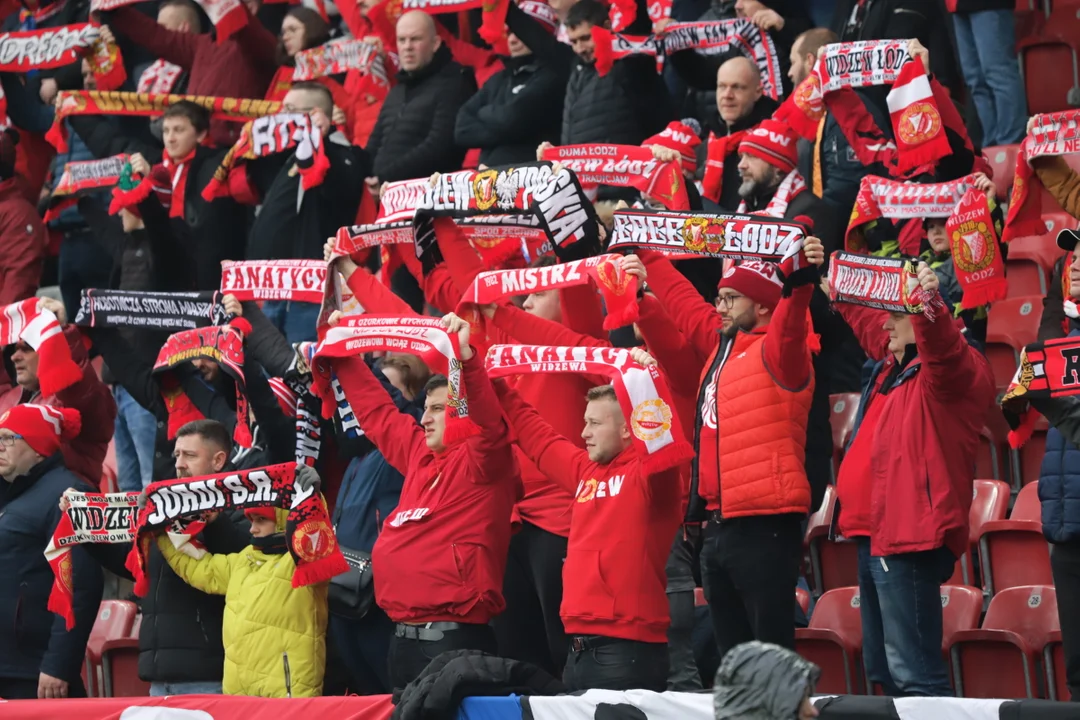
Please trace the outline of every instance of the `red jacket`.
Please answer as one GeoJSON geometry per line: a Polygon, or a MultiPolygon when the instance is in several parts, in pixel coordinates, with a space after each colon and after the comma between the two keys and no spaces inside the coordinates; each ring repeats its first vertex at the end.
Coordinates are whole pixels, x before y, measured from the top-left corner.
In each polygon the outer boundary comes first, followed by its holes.
{"type": "MultiPolygon", "coordinates": [[[[875,394],[869,402],[883,404],[863,490],[870,495],[871,553],[878,556],[924,551],[946,546],[958,557],[966,549],[976,454],[980,434],[994,398],[994,382],[989,363],[981,353],[969,345],[947,313],[932,321],[920,314],[911,316],[918,355],[908,363],[886,395],[875,394]]],[[[888,374],[895,368],[896,360],[887,350],[888,336],[882,328],[885,312],[848,304],[837,305],[868,356],[885,362],[877,372],[888,374]]]]}
{"type": "Polygon", "coordinates": [[[16,179],[0,182],[0,308],[33,296],[38,288],[47,246],[47,238],[44,227],[35,207],[26,199],[16,179]]]}
{"type": "MultiPolygon", "coordinates": [[[[247,25],[221,44],[208,33],[184,33],[167,30],[150,17],[131,7],[120,7],[110,13],[109,23],[113,29],[153,54],[179,66],[189,73],[187,94],[191,95],[263,99],[277,68],[275,54],[277,39],[257,19],[250,17],[247,25]]],[[[210,139],[217,147],[230,147],[237,139],[243,123],[211,120],[210,139]]]]}
{"type": "Polygon", "coordinates": [[[485,624],[505,608],[502,588],[510,535],[510,514],[521,487],[511,448],[512,436],[479,356],[463,363],[470,404],[470,418],[480,426],[482,432],[436,455],[426,447],[423,430],[411,416],[401,413],[360,357],[334,361],[335,372],[361,426],[389,464],[405,476],[398,507],[384,522],[372,552],[376,602],[394,622],[419,623],[442,621],[485,624]]]}
{"type": "Polygon", "coordinates": [[[81,431],[75,439],[60,446],[67,467],[95,487],[100,486],[107,449],[114,433],[114,425],[117,412],[115,401],[109,389],[100,379],[91,364],[79,330],[74,326],[69,325],[63,330],[71,351],[72,360],[84,371],[82,380],[53,396],[43,398],[36,392],[32,393],[15,384],[0,395],[0,416],[6,410],[18,404],[32,403],[77,409],[81,414],[81,431]]]}
{"type": "Polygon", "coordinates": [[[642,467],[635,447],[628,448],[606,465],[591,462],[587,453],[556,433],[522,397],[501,382],[496,385],[518,438],[517,443],[551,481],[559,484],[575,498],[567,554],[563,568],[563,597],[560,614],[568,635],[595,635],[654,643],[666,643],[669,618],[665,570],[672,542],[681,520],[682,490],[678,468],[648,476],[642,467]]]}

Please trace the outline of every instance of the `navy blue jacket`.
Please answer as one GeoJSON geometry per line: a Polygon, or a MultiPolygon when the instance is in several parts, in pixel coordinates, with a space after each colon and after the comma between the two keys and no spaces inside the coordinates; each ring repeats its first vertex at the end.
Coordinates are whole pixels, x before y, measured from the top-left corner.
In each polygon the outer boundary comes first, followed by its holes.
{"type": "Polygon", "coordinates": [[[69,633],[65,628],[65,620],[46,609],[55,576],[43,554],[60,518],[59,499],[68,487],[87,492],[94,490],[64,466],[61,453],[56,453],[10,483],[0,480],[0,678],[37,679],[40,672],[72,683],[78,678],[84,660],[86,644],[97,615],[103,591],[102,571],[81,546],[72,549],[73,606],[76,624],[69,633]]]}
{"type": "MultiPolygon", "coordinates": [[[[1047,435],[1045,454],[1042,462],[1038,487],[1038,493],[1041,503],[1043,533],[1047,540],[1054,543],[1062,543],[1080,540],[1080,446],[1080,401],[1072,397],[1049,400],[1033,401],[1032,405],[1046,416],[1051,426],[1047,435]]],[[[1074,329],[1068,336],[1072,337],[1080,334],[1080,330],[1074,329]]]]}

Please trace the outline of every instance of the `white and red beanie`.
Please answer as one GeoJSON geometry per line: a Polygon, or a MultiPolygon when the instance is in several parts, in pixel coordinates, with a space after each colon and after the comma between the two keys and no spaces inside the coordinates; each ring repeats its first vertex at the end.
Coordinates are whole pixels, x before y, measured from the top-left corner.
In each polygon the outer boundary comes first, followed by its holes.
{"type": "Polygon", "coordinates": [[[786,174],[795,169],[798,161],[797,143],[799,138],[788,124],[771,118],[763,121],[748,132],[741,141],[738,148],[740,154],[744,153],[764,160],[786,174]]]}
{"type": "Polygon", "coordinates": [[[45,457],[51,456],[60,449],[62,442],[75,438],[81,430],[81,415],[79,411],[71,408],[62,408],[33,404],[19,404],[0,414],[0,429],[6,429],[19,436],[38,454],[45,457]]]}
{"type": "Polygon", "coordinates": [[[750,260],[729,268],[724,272],[717,289],[730,288],[749,298],[755,303],[765,306],[771,310],[775,308],[782,296],[783,284],[776,264],[764,261],[750,260]]]}
{"type": "Polygon", "coordinates": [[[689,118],[679,121],[673,121],[661,132],[646,139],[642,144],[643,148],[657,145],[674,150],[680,154],[682,170],[692,175],[696,172],[697,166],[696,150],[701,144],[701,128],[696,119],[689,118]]]}
{"type": "Polygon", "coordinates": [[[522,0],[518,4],[520,9],[528,15],[539,22],[543,27],[552,33],[556,33],[560,23],[557,15],[554,10],[547,2],[540,0],[522,0]]]}

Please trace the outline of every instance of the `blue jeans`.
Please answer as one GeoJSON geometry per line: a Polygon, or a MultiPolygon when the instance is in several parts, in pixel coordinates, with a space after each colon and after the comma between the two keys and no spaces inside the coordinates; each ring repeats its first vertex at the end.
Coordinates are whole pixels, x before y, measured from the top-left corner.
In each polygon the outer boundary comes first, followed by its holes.
{"type": "Polygon", "coordinates": [[[215,694],[222,694],[222,682],[205,682],[184,682],[176,683],[154,682],[150,684],[150,697],[160,697],[180,695],[215,694]]]}
{"type": "Polygon", "coordinates": [[[267,301],[263,307],[263,312],[270,321],[286,338],[289,343],[293,343],[316,340],[316,324],[320,308],[318,304],[287,301],[267,301]]]}
{"type": "Polygon", "coordinates": [[[332,639],[337,655],[343,663],[347,672],[349,692],[359,695],[386,694],[393,689],[389,680],[389,648],[395,625],[381,609],[374,605],[363,619],[356,620],[331,614],[329,618],[328,637],[332,639]]]}
{"type": "Polygon", "coordinates": [[[863,656],[869,683],[879,683],[887,696],[953,696],[942,651],[943,627],[940,586],[951,574],[956,559],[945,547],[930,551],[878,557],[871,557],[869,538],[858,538],[859,562],[860,610],[863,635],[863,656]]]}
{"type": "Polygon", "coordinates": [[[1019,143],[1026,134],[1027,115],[1025,94],[1015,51],[1015,22],[1012,8],[968,13],[952,14],[964,81],[972,94],[983,131],[983,147],[1019,143]]]}
{"type": "Polygon", "coordinates": [[[117,466],[118,484],[121,491],[130,492],[138,492],[150,484],[152,480],[157,424],[155,416],[136,402],[125,389],[118,385],[113,390],[117,408],[114,434],[117,466]]]}

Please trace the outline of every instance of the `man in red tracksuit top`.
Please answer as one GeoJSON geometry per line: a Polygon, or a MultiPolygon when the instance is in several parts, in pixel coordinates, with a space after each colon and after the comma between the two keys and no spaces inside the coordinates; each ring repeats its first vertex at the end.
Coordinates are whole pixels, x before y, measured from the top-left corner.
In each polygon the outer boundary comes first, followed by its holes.
{"type": "MultiPolygon", "coordinates": [[[[780,268],[770,262],[748,261],[727,270],[719,283],[715,309],[709,306],[667,259],[653,251],[623,258],[623,268],[650,286],[697,352],[707,357],[699,391],[688,522],[707,520],[700,560],[702,581],[721,657],[734,646],[754,639],[790,648],[794,646],[793,600],[802,557],[802,524],[810,505],[810,489],[804,466],[807,420],[814,387],[811,358],[809,305],[814,286],[809,276],[784,299],[780,268]]],[[[825,261],[822,242],[812,235],[804,240],[806,259],[818,267],[825,261]]]]}
{"type": "Polygon", "coordinates": [[[883,311],[845,303],[836,305],[875,365],[858,410],[853,438],[841,464],[837,482],[839,530],[858,542],[863,651],[869,682],[879,684],[889,696],[952,696],[947,666],[941,654],[943,631],[940,585],[952,575],[957,558],[967,549],[976,453],[994,395],[993,375],[986,357],[966,340],[940,298],[938,277],[926,263],[919,263],[918,278],[922,288],[938,304],[936,319],[883,311]]]}
{"type": "Polygon", "coordinates": [[[443,443],[448,388],[445,376],[433,376],[426,386],[425,411],[419,427],[411,416],[401,413],[360,357],[333,360],[333,368],[361,427],[390,464],[405,477],[398,507],[384,522],[372,553],[376,602],[397,625],[390,649],[390,680],[394,688],[402,688],[417,677],[432,658],[447,650],[474,649],[497,655],[495,636],[488,622],[505,608],[502,587],[510,535],[510,513],[520,491],[520,475],[512,452],[512,436],[483,365],[469,344],[469,325],[455,315],[445,317],[448,331],[459,335],[465,382],[470,404],[469,416],[480,428],[480,433],[447,448],[443,443]]]}
{"type": "MultiPolygon", "coordinates": [[[[660,692],[666,690],[669,664],[667,642],[669,619],[665,570],[673,536],[681,520],[683,496],[678,467],[649,476],[644,470],[612,385],[595,386],[588,392],[584,426],[585,451],[554,431],[539,414],[502,380],[495,386],[515,430],[518,445],[550,480],[575,495],[563,581],[562,621],[571,641],[562,679],[571,691],[598,688],[614,690],[645,689],[660,692]]],[[[643,350],[634,349],[631,354],[639,364],[656,364],[643,350]]]]}

